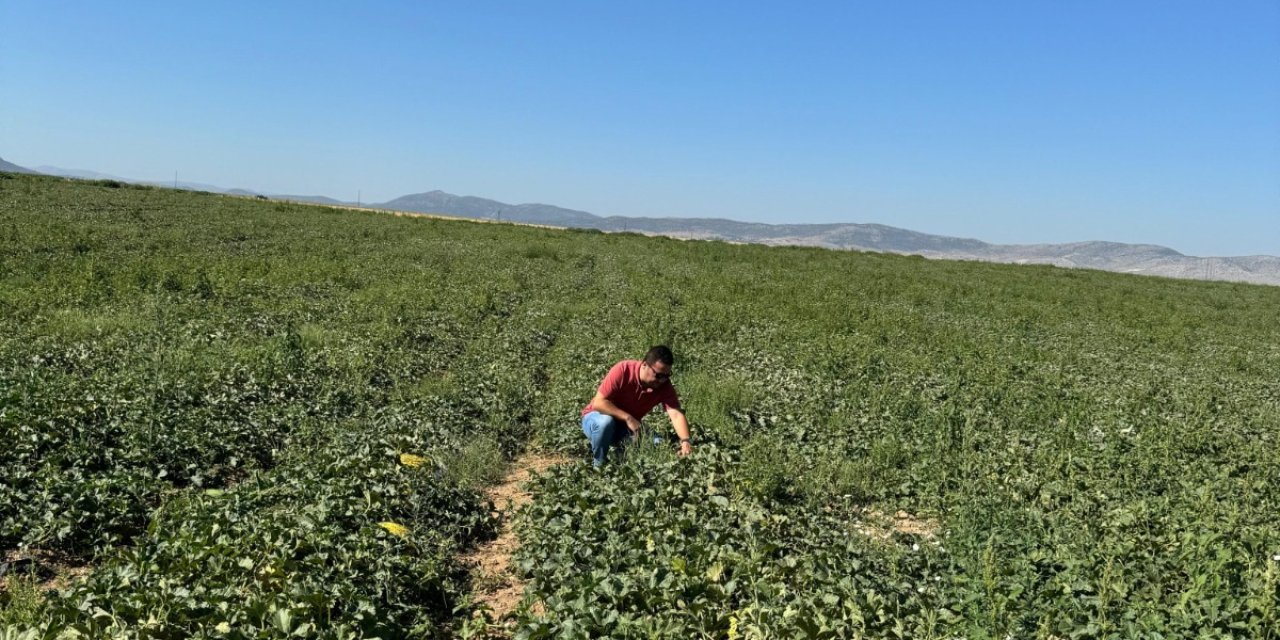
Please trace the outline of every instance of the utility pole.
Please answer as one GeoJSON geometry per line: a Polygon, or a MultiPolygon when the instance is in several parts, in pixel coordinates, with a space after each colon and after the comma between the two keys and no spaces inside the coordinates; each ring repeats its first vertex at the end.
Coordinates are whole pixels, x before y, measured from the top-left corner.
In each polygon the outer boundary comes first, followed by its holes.
{"type": "Polygon", "coordinates": [[[178,189],[178,174],[177,170],[175,170],[174,175],[174,189],[178,189]]]}
{"type": "Polygon", "coordinates": [[[357,207],[361,206],[362,200],[362,194],[361,190],[358,190],[357,203],[357,207]]]}

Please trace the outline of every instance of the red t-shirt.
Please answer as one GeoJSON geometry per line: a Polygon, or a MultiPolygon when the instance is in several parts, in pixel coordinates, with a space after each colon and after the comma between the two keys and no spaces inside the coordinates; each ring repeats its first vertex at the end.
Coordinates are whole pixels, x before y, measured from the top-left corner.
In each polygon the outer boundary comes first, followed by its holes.
{"type": "MultiPolygon", "coordinates": [[[[643,362],[639,360],[624,360],[614,365],[607,374],[598,388],[598,392],[615,405],[639,420],[649,413],[655,405],[661,404],[666,408],[681,409],[675,388],[668,379],[653,389],[647,389],[640,383],[640,368],[643,362]]],[[[590,403],[581,412],[582,417],[595,410],[590,403]]]]}

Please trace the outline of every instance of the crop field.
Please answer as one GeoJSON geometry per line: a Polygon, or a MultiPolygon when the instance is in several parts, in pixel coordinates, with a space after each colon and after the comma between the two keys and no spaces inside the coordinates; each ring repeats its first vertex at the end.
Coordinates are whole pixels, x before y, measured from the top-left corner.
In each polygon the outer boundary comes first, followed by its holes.
{"type": "MultiPolygon", "coordinates": [[[[1280,288],[1158,279],[1055,268],[930,261],[915,257],[704,242],[396,216],[99,182],[0,174],[0,568],[0,639],[123,638],[1280,638],[1280,288]],[[610,365],[663,342],[676,351],[675,382],[692,425],[696,449],[687,459],[646,438],[621,462],[592,469],[577,415],[610,365]],[[478,578],[460,558],[497,534],[499,519],[484,493],[517,455],[530,450],[561,453],[571,460],[537,476],[515,524],[525,601],[503,620],[473,600],[478,578]]],[[[671,429],[657,413],[645,422],[657,434],[671,429]]]]}

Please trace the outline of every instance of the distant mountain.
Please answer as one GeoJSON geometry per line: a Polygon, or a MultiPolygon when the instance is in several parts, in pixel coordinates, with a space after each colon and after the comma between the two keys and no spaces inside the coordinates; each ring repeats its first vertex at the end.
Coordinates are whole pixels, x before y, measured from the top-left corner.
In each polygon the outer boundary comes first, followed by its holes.
{"type": "Polygon", "coordinates": [[[711,218],[680,218],[600,217],[590,213],[541,204],[513,205],[472,196],[457,196],[440,190],[404,196],[372,207],[396,210],[609,231],[628,231],[687,239],[710,239],[759,244],[808,246],[920,255],[928,258],[970,260],[1023,264],[1043,264],[1190,279],[1221,280],[1280,285],[1280,256],[1190,257],[1169,248],[1155,245],[1095,241],[1064,244],[1000,245],[972,239],[927,234],[879,224],[763,224],[711,218]]]}
{"type": "Polygon", "coordinates": [[[472,196],[457,196],[438,190],[425,193],[407,195],[381,204],[368,205],[372,207],[406,211],[436,213],[483,219],[498,219],[509,221],[570,227],[596,227],[601,218],[592,214],[543,204],[528,204],[512,205],[472,196]]]}
{"type": "Polygon", "coordinates": [[[6,161],[0,158],[0,172],[31,174],[38,174],[40,172],[17,165],[6,161]]]}

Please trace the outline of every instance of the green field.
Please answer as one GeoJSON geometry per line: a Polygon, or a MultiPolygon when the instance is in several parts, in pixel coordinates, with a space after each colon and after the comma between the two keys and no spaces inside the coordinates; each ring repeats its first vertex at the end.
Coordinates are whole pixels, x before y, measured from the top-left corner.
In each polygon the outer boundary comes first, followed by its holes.
{"type": "Polygon", "coordinates": [[[404,217],[134,186],[0,174],[0,551],[15,561],[0,593],[0,639],[78,637],[383,638],[497,635],[469,599],[473,579],[458,556],[495,534],[496,521],[481,492],[523,450],[561,451],[575,459],[538,479],[533,504],[519,515],[518,567],[529,587],[510,633],[526,638],[1280,638],[1280,287],[1182,281],[1055,268],[935,261],[905,256],[750,246],[404,217]],[[577,414],[608,367],[661,342],[676,351],[675,377],[698,443],[685,460],[665,446],[637,446],[624,463],[591,469],[577,414]],[[404,452],[428,459],[421,467],[401,464],[404,452]]]}

